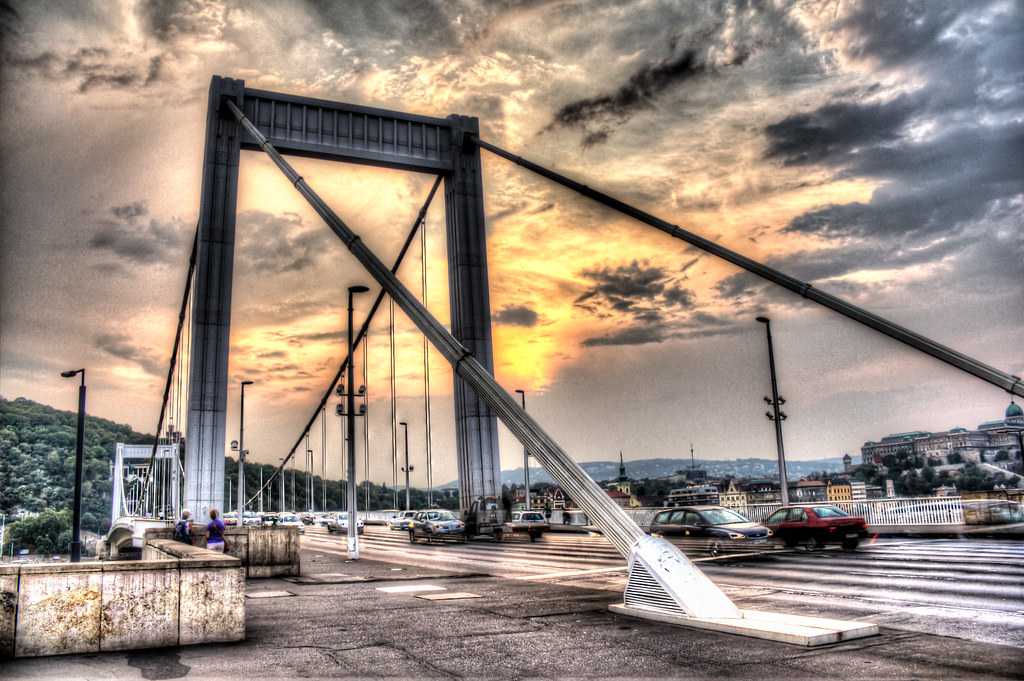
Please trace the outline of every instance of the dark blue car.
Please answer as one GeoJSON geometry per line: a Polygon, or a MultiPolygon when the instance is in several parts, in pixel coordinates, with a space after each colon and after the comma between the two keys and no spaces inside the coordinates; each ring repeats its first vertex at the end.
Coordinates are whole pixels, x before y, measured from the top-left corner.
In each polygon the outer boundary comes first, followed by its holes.
{"type": "Polygon", "coordinates": [[[717,555],[723,552],[738,552],[771,548],[770,539],[773,533],[766,527],[752,522],[734,510],[719,506],[688,506],[659,511],[653,518],[650,525],[650,533],[665,536],[684,549],[701,550],[717,555]]]}

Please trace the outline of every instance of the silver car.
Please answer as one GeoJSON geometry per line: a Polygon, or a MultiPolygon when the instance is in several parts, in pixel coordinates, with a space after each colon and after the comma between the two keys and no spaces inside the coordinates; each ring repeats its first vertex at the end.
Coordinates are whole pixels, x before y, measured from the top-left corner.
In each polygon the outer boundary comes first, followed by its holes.
{"type": "MultiPolygon", "coordinates": [[[[348,512],[340,512],[339,513],[328,515],[326,525],[329,532],[339,532],[348,534],[348,512]]],[[[364,521],[357,517],[356,524],[356,530],[358,534],[364,534],[364,521]]]]}

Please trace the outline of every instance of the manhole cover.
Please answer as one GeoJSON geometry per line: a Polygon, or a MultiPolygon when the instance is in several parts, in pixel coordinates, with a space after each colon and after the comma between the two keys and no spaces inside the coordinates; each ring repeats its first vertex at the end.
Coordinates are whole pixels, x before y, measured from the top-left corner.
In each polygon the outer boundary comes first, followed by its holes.
{"type": "Polygon", "coordinates": [[[259,591],[246,594],[246,598],[274,598],[295,596],[292,592],[282,590],[274,591],[269,590],[267,591],[259,591]]]}
{"type": "Polygon", "coordinates": [[[482,598],[482,596],[480,595],[467,592],[450,592],[446,593],[440,593],[417,595],[416,598],[433,601],[468,599],[482,598]]]}

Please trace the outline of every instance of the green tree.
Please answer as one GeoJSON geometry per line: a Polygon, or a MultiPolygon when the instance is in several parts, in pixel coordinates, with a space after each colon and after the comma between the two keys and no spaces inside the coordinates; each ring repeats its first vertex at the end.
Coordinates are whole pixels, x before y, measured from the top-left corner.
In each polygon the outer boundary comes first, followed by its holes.
{"type": "Polygon", "coordinates": [[[10,525],[10,539],[15,545],[15,550],[28,549],[31,553],[47,554],[66,553],[69,549],[71,538],[71,510],[54,510],[50,509],[33,516],[26,517],[10,525]]]}
{"type": "Polygon", "coordinates": [[[949,464],[959,464],[963,463],[963,458],[960,453],[956,452],[952,452],[947,456],[947,460],[949,464]]]}

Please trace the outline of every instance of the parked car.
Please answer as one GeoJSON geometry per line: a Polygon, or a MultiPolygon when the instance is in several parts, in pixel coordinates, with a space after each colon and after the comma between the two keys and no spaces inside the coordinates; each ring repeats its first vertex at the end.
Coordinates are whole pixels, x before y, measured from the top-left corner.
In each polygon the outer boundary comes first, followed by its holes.
{"type": "MultiPolygon", "coordinates": [[[[327,516],[326,527],[329,532],[337,532],[348,533],[348,512],[340,512],[327,516]]],[[[364,523],[363,519],[357,517],[356,524],[356,530],[358,534],[363,534],[364,530],[364,523]]]]}
{"type": "Polygon", "coordinates": [[[238,514],[235,512],[228,512],[223,515],[223,521],[226,526],[238,526],[238,514]]]}
{"type": "Polygon", "coordinates": [[[393,530],[409,530],[414,519],[417,513],[416,511],[403,511],[395,517],[389,520],[387,524],[389,528],[393,530]]]}
{"type": "Polygon", "coordinates": [[[510,520],[506,521],[503,526],[503,535],[527,534],[531,542],[537,541],[542,535],[546,531],[550,530],[550,525],[542,512],[530,511],[512,512],[510,520]]]}
{"type": "Polygon", "coordinates": [[[429,544],[433,540],[445,541],[459,541],[465,543],[467,539],[465,524],[450,511],[444,510],[429,510],[415,513],[408,530],[410,543],[415,543],[420,538],[425,538],[429,544]]]}
{"type": "Polygon", "coordinates": [[[258,526],[262,524],[262,518],[260,514],[252,511],[244,512],[242,522],[243,526],[258,526]]]}
{"type": "Polygon", "coordinates": [[[276,526],[278,522],[278,514],[271,512],[261,514],[261,525],[266,527],[269,526],[276,526]]]}
{"type": "Polygon", "coordinates": [[[770,548],[770,538],[774,532],[768,528],[752,522],[734,510],[719,506],[691,506],[671,509],[657,513],[652,520],[649,532],[671,538],[683,540],[683,546],[706,550],[713,555],[728,551],[740,551],[770,548]]]}
{"type": "Polygon", "coordinates": [[[277,525],[279,527],[298,527],[300,535],[304,533],[304,526],[300,518],[295,514],[286,512],[278,514],[277,525]]]}
{"type": "Polygon", "coordinates": [[[765,523],[786,546],[791,547],[806,543],[819,548],[829,544],[839,544],[846,550],[856,549],[862,539],[868,535],[867,526],[863,517],[850,515],[833,505],[794,505],[781,508],[770,515],[765,523]]]}

